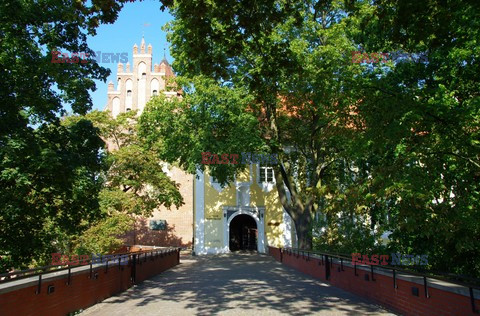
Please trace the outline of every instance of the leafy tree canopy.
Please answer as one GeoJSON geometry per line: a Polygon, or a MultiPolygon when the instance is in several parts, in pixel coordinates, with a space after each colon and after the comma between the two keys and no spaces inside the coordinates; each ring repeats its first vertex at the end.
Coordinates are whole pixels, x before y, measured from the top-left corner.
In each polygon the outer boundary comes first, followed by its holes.
{"type": "Polygon", "coordinates": [[[117,213],[150,216],[155,208],[161,205],[168,207],[174,205],[179,208],[183,203],[183,199],[178,189],[178,185],[166,175],[163,169],[164,165],[157,154],[150,150],[146,150],[142,140],[137,136],[138,118],[135,110],[119,114],[116,118],[112,117],[110,112],[94,111],[83,117],[70,117],[69,120],[90,120],[100,131],[101,136],[105,139],[108,144],[109,150],[106,154],[106,161],[109,169],[105,174],[105,185],[100,195],[100,204],[103,211],[107,214],[117,213]]]}
{"type": "Polygon", "coordinates": [[[363,86],[364,100],[359,108],[359,115],[364,118],[365,129],[357,152],[369,165],[370,176],[376,184],[369,197],[370,201],[377,206],[384,205],[381,217],[389,219],[385,225],[392,233],[390,246],[406,253],[429,254],[429,262],[434,270],[480,275],[480,267],[478,260],[480,245],[477,237],[480,232],[479,186],[480,164],[479,130],[480,122],[479,73],[478,26],[480,22],[479,3],[474,1],[434,2],[422,3],[414,1],[380,1],[372,14],[362,20],[362,27],[357,39],[368,50],[388,51],[402,49],[410,53],[424,53],[428,57],[426,62],[404,62],[390,63],[391,71],[381,77],[372,77],[368,85],[363,86]]]}
{"type": "MultiPolygon", "coordinates": [[[[391,231],[389,248],[408,253],[429,254],[433,269],[465,273],[478,273],[478,240],[474,237],[479,235],[478,183],[480,160],[478,137],[479,125],[478,3],[474,1],[441,2],[393,1],[291,1],[269,0],[252,2],[195,0],[175,2],[170,9],[175,19],[168,27],[175,70],[184,77],[185,99],[170,104],[157,98],[148,108],[142,119],[144,133],[153,149],[174,161],[174,152],[184,143],[189,145],[180,152],[181,161],[192,172],[200,164],[202,151],[234,152],[242,142],[247,149],[256,149],[279,154],[281,164],[276,167],[277,188],[282,204],[294,220],[301,247],[310,248],[313,216],[318,211],[325,226],[324,240],[333,246],[345,244],[345,239],[374,234],[369,244],[351,242],[351,247],[364,247],[360,251],[373,249],[383,231],[391,231]],[[389,52],[400,50],[428,56],[426,61],[390,61],[385,64],[353,64],[350,53],[360,50],[370,52],[389,52]],[[249,118],[248,122],[258,121],[255,127],[236,117],[249,118]],[[240,121],[244,124],[244,133],[236,132],[240,121]],[[235,134],[224,130],[228,125],[235,134]],[[175,117],[167,112],[175,109],[175,117]]],[[[237,171],[235,166],[212,166],[213,174],[228,180],[237,171]]]]}
{"type": "Polygon", "coordinates": [[[97,176],[102,169],[101,139],[90,121],[79,121],[71,125],[62,125],[60,119],[65,112],[64,105],[69,105],[75,113],[84,113],[91,108],[90,90],[95,90],[93,79],[105,80],[110,71],[91,60],[87,63],[52,63],[52,51],[84,52],[93,53],[86,43],[87,34],[94,35],[99,23],[113,23],[124,1],[95,0],[87,3],[82,1],[34,1],[14,0],[0,2],[0,119],[0,185],[2,192],[0,199],[0,254],[3,258],[0,269],[4,270],[13,267],[24,267],[33,261],[45,262],[50,251],[61,246],[68,250],[68,237],[87,228],[89,222],[97,218],[99,214],[97,198],[102,182],[97,176]]]}
{"type": "MultiPolygon", "coordinates": [[[[182,101],[170,103],[161,99],[153,101],[142,118],[145,134],[153,148],[171,160],[175,159],[175,152],[186,142],[180,159],[190,172],[200,165],[201,152],[232,153],[255,151],[278,154],[281,162],[276,168],[277,189],[284,207],[294,220],[302,247],[311,248],[312,219],[318,207],[322,188],[336,176],[335,162],[344,161],[347,146],[354,138],[352,126],[355,119],[351,114],[355,102],[352,77],[362,74],[361,66],[351,63],[351,52],[356,48],[348,36],[348,25],[355,25],[359,21],[342,15],[345,10],[342,3],[336,1],[323,5],[313,2],[263,1],[252,3],[232,1],[221,2],[201,1],[177,1],[171,9],[175,19],[168,27],[175,69],[183,76],[186,95],[182,101]]],[[[240,166],[211,165],[215,177],[229,181],[240,166]]]]}

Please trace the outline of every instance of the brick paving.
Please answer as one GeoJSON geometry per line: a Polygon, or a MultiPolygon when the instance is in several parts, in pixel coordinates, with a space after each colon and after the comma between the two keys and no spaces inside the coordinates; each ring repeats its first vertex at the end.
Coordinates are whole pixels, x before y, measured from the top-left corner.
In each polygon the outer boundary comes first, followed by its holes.
{"type": "Polygon", "coordinates": [[[116,296],[110,298],[82,312],[80,316],[101,315],[265,315],[395,315],[369,301],[309,277],[288,267],[283,266],[267,255],[241,253],[196,257],[189,256],[181,258],[181,264],[134,287],[116,296]]]}

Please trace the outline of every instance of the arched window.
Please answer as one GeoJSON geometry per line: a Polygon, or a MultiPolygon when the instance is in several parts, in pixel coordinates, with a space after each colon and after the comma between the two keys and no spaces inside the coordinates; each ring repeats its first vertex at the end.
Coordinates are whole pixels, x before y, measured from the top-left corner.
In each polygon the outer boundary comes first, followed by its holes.
{"type": "Polygon", "coordinates": [[[127,96],[131,96],[132,91],[131,90],[127,90],[127,96]]]}
{"type": "Polygon", "coordinates": [[[126,112],[132,111],[131,110],[131,108],[126,108],[126,112]]]}
{"type": "Polygon", "coordinates": [[[157,78],[153,78],[150,85],[151,87],[151,95],[156,96],[154,95],[158,95],[158,91],[160,90],[159,80],[157,78]]]}

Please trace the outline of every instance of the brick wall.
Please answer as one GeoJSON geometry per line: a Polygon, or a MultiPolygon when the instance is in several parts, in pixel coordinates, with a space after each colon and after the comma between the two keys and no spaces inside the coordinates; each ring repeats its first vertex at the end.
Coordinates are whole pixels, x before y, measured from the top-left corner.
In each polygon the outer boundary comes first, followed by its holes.
{"type": "Polygon", "coordinates": [[[179,264],[180,253],[178,249],[175,251],[171,251],[167,253],[161,254],[156,258],[147,253],[147,255],[140,255],[138,259],[137,265],[136,278],[136,283],[139,283],[176,265],[179,264]],[[159,260],[157,264],[156,260],[159,260]]]}
{"type": "MultiPolygon", "coordinates": [[[[108,267],[102,266],[93,269],[93,277],[90,279],[90,271],[87,266],[81,267],[83,271],[72,271],[70,284],[66,284],[68,279],[66,275],[48,279],[46,275],[42,281],[40,293],[36,294],[38,287],[38,281],[29,282],[21,286],[12,286],[8,288],[2,288],[0,292],[0,316],[25,316],[29,315],[36,316],[64,316],[72,312],[86,308],[127,289],[133,285],[131,278],[133,263],[131,259],[129,264],[123,266],[116,264],[108,267]],[[50,294],[46,293],[49,285],[54,285],[54,292],[50,294]]],[[[179,250],[175,249],[167,253],[154,256],[148,253],[146,259],[142,254],[136,264],[136,283],[140,282],[179,264],[179,250]]]]}
{"type": "MultiPolygon", "coordinates": [[[[397,288],[395,289],[393,285],[393,276],[381,274],[379,269],[374,269],[374,277],[375,281],[372,280],[370,271],[357,268],[357,276],[355,276],[354,268],[344,262],[342,272],[340,263],[332,263],[330,270],[330,278],[328,282],[325,278],[326,274],[325,263],[320,259],[311,257],[287,253],[278,248],[269,247],[269,254],[284,264],[311,276],[326,281],[332,285],[366,298],[370,299],[388,308],[406,315],[480,315],[473,313],[469,296],[452,292],[459,287],[452,284],[452,291],[445,290],[430,286],[428,288],[429,298],[425,297],[424,285],[409,281],[396,277],[397,288]],[[419,296],[412,295],[412,287],[417,287],[419,296]],[[368,280],[364,276],[368,274],[368,280]]],[[[480,307],[480,299],[475,299],[477,311],[480,307]]]]}
{"type": "Polygon", "coordinates": [[[172,206],[170,210],[163,206],[156,209],[151,218],[138,218],[135,230],[127,234],[126,245],[132,245],[136,244],[169,247],[192,247],[193,231],[193,175],[187,174],[178,168],[170,166],[169,177],[180,185],[179,190],[184,200],[185,204],[178,208],[172,206]],[[167,230],[151,230],[149,227],[149,220],[167,220],[167,230]]]}

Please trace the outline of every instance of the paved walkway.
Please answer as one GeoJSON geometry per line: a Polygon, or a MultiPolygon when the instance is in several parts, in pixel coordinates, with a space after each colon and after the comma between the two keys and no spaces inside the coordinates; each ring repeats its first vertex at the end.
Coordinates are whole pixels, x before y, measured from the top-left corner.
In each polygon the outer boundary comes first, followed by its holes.
{"type": "Polygon", "coordinates": [[[381,308],[357,296],[328,285],[282,265],[269,256],[253,254],[231,254],[223,255],[196,257],[182,257],[181,264],[134,287],[116,296],[110,298],[84,311],[81,315],[130,315],[247,315],[392,315],[381,308]]]}

